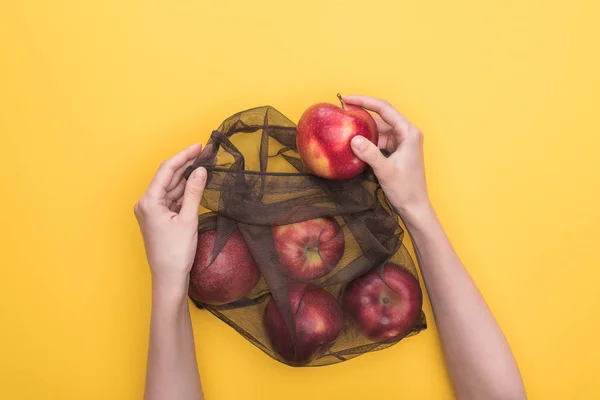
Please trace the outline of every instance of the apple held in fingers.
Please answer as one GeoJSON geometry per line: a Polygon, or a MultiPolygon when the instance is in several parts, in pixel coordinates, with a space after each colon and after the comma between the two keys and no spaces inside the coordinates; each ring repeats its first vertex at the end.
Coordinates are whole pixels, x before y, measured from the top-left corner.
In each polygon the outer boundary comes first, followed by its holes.
{"type": "Polygon", "coordinates": [[[240,299],[249,294],[259,281],[261,275],[257,265],[250,252],[240,232],[236,230],[229,238],[214,260],[212,261],[216,235],[215,229],[199,233],[196,257],[190,275],[190,282],[189,291],[192,298],[207,304],[217,305],[229,303],[240,299]]]}
{"type": "Polygon", "coordinates": [[[353,137],[361,135],[377,145],[379,136],[376,123],[372,116],[367,111],[360,107],[343,103],[342,97],[338,94],[341,106],[325,103],[316,104],[308,108],[301,117],[298,124],[296,140],[297,150],[303,163],[310,173],[328,179],[342,180],[356,177],[366,168],[366,164],[354,155],[350,144],[353,137]]]}
{"type": "Polygon", "coordinates": [[[357,278],[348,284],[344,293],[342,301],[344,311],[354,326],[370,340],[378,342],[399,339],[409,333],[421,315],[422,299],[422,292],[418,281],[409,271],[393,263],[387,263],[380,274],[373,270],[357,278]]]}
{"type": "Polygon", "coordinates": [[[272,227],[274,243],[283,272],[289,277],[295,280],[306,281],[319,278],[330,272],[340,260],[344,252],[345,245],[343,232],[338,222],[333,218],[318,218],[294,223],[272,227]]]}
{"type": "Polygon", "coordinates": [[[270,299],[265,308],[263,324],[272,349],[291,365],[302,365],[307,363],[320,351],[325,349],[339,336],[344,326],[343,314],[341,308],[334,297],[328,291],[309,284],[296,283],[288,285],[288,298],[294,320],[295,338],[295,345],[289,330],[273,298],[270,299]]]}

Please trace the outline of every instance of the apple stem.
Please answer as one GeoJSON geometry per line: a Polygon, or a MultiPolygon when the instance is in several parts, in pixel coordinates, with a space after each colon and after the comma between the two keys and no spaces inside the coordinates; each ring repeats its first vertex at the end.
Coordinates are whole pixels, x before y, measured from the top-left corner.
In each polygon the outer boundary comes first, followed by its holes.
{"type": "Polygon", "coordinates": [[[341,104],[342,109],[346,111],[345,104],[342,97],[340,93],[337,93],[337,96],[341,104]]]}

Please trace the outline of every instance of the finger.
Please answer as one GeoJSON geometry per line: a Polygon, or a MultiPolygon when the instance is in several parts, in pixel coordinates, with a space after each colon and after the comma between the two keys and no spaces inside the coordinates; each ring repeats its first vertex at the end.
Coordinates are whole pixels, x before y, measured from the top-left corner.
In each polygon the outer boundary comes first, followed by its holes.
{"type": "Polygon", "coordinates": [[[187,162],[197,157],[201,149],[201,144],[195,144],[180,152],[168,160],[162,163],[149,186],[147,193],[152,196],[157,197],[161,197],[165,195],[167,188],[171,182],[176,171],[187,162]]]}
{"type": "Polygon", "coordinates": [[[169,208],[171,211],[177,214],[179,214],[181,209],[181,203],[180,201],[172,204],[169,208]]]}
{"type": "Polygon", "coordinates": [[[186,184],[187,181],[185,179],[181,179],[177,186],[168,192],[166,196],[169,201],[175,202],[181,199],[182,195],[183,196],[186,184]]]}
{"type": "Polygon", "coordinates": [[[394,147],[396,142],[394,138],[390,136],[393,134],[393,128],[388,124],[377,114],[373,113],[372,115],[377,125],[379,135],[378,144],[379,149],[386,149],[392,151],[396,149],[394,147]]]}
{"type": "Polygon", "coordinates": [[[399,134],[401,138],[405,138],[410,126],[410,122],[398,111],[389,103],[387,101],[366,96],[356,95],[344,96],[343,100],[349,104],[353,104],[359,106],[376,113],[399,134]]]}
{"type": "Polygon", "coordinates": [[[392,131],[393,129],[390,125],[385,122],[378,114],[371,114],[374,119],[377,125],[378,131],[381,134],[386,134],[392,131]]]}
{"type": "Polygon", "coordinates": [[[379,135],[378,144],[379,149],[386,149],[391,151],[395,150],[394,146],[395,141],[393,137],[390,137],[390,134],[393,134],[393,128],[388,124],[377,114],[373,113],[372,115],[377,125],[379,135]]]}
{"type": "Polygon", "coordinates": [[[179,184],[182,180],[184,174],[188,166],[192,165],[195,160],[195,156],[194,158],[188,161],[182,166],[178,168],[176,172],[175,172],[171,181],[167,188],[166,187],[167,192],[171,190],[179,184]]]}
{"type": "Polygon", "coordinates": [[[378,148],[380,149],[384,149],[393,150],[388,147],[389,145],[391,148],[392,140],[391,141],[390,136],[387,134],[380,134],[378,140],[378,148]]]}
{"type": "Polygon", "coordinates": [[[355,136],[351,142],[351,146],[356,156],[361,160],[371,166],[375,174],[380,181],[384,181],[392,171],[393,167],[391,163],[372,142],[361,136],[355,136]]]}
{"type": "Polygon", "coordinates": [[[195,170],[187,181],[184,192],[181,209],[179,215],[186,220],[192,220],[197,219],[199,210],[200,203],[206,182],[207,170],[201,167],[195,170]]]}

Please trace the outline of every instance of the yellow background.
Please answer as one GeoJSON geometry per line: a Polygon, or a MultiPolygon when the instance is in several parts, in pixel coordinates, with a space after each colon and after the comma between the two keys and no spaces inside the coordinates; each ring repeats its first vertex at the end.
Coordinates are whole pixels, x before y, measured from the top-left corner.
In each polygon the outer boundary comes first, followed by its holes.
{"type": "MultiPolygon", "coordinates": [[[[501,324],[514,350],[531,399],[599,399],[600,321],[598,241],[600,237],[600,121],[600,3],[593,0],[549,1],[540,0],[370,1],[344,0],[260,1],[4,0],[0,1],[0,267],[0,399],[133,399],[142,397],[150,306],[149,275],[132,207],[147,185],[159,162],[192,143],[205,140],[226,116],[243,109],[270,103],[295,121],[306,107],[316,101],[335,101],[335,93],[362,93],[388,99],[425,131],[427,168],[432,198],[456,247],[501,324]]],[[[293,369],[277,363],[204,311],[192,310],[201,376],[208,399],[447,399],[452,398],[429,304],[425,304],[430,329],[389,349],[334,366],[312,369],[293,369]]]]}

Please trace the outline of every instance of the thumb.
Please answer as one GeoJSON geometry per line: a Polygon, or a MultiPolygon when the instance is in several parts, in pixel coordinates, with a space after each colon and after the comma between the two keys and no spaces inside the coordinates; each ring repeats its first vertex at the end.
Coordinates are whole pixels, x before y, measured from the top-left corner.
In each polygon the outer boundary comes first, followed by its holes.
{"type": "Polygon", "coordinates": [[[193,220],[197,218],[199,211],[199,207],[205,186],[207,176],[207,172],[205,168],[200,167],[193,171],[186,184],[181,209],[179,215],[186,219],[193,220]]]}
{"type": "Polygon", "coordinates": [[[377,146],[363,136],[355,136],[351,142],[351,146],[355,155],[362,161],[371,166],[376,176],[381,180],[382,177],[390,167],[389,161],[381,152],[377,146]]]}

